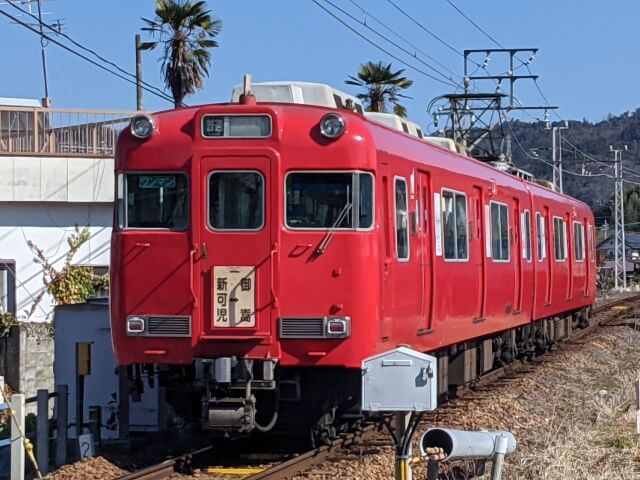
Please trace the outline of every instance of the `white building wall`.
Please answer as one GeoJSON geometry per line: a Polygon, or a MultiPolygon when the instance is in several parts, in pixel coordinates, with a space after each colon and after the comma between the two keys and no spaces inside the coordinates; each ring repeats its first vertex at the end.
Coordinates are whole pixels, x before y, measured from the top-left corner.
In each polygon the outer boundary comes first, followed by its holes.
{"type": "Polygon", "coordinates": [[[76,202],[80,203],[99,202],[112,202],[114,190],[114,158],[52,157],[2,156],[0,160],[0,202],[76,202]]]}
{"type": "MultiPolygon", "coordinates": [[[[27,244],[29,240],[35,243],[54,264],[58,268],[62,267],[68,250],[67,239],[75,230],[76,224],[81,228],[88,225],[90,232],[90,239],[79,251],[73,259],[74,264],[105,266],[109,264],[110,250],[110,240],[113,210],[113,203],[71,203],[68,199],[64,203],[51,201],[27,203],[9,202],[0,202],[0,259],[16,261],[16,310],[19,319],[26,320],[26,312],[30,310],[35,298],[44,290],[41,267],[33,261],[35,256],[27,244]]],[[[54,305],[51,297],[47,293],[30,319],[32,321],[51,320],[54,305]]]]}

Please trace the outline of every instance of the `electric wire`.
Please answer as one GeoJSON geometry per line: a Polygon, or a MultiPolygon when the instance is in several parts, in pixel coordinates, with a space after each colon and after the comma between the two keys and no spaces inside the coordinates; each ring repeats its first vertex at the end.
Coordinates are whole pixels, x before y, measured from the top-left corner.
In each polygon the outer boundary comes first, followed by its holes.
{"type": "Polygon", "coordinates": [[[349,0],[351,4],[358,8],[363,14],[365,18],[365,23],[367,18],[371,18],[372,19],[395,37],[401,40],[417,52],[419,52],[434,63],[447,71],[453,76],[463,79],[461,75],[455,72],[432,56],[398,33],[392,28],[386,25],[384,22],[367,10],[354,0],[349,0]]]}
{"type": "MultiPolygon", "coordinates": [[[[22,13],[31,17],[42,26],[45,27],[57,35],[64,37],[74,45],[83,50],[93,55],[103,62],[115,68],[122,73],[135,79],[136,75],[129,72],[122,68],[117,64],[107,59],[95,51],[81,44],[68,35],[43,22],[35,15],[26,10],[23,9],[14,3],[14,0],[7,0],[7,3],[14,8],[22,13]]],[[[151,89],[155,90],[160,94],[168,97],[160,88],[141,80],[141,84],[151,89]]]]}
{"type": "MultiPolygon", "coordinates": [[[[459,56],[464,57],[464,54],[459,50],[444,40],[420,23],[414,17],[409,14],[398,5],[392,0],[385,0],[396,9],[404,16],[410,20],[429,35],[440,43],[459,56]]],[[[476,61],[470,60],[477,65],[479,65],[476,61]]]]}
{"type": "Polygon", "coordinates": [[[377,31],[371,27],[366,22],[362,22],[348,12],[337,5],[330,0],[323,0],[328,4],[352,20],[360,24],[372,32],[376,35],[397,48],[406,54],[413,57],[419,62],[442,77],[448,82],[455,82],[454,80],[437,69],[419,58],[412,52],[403,47],[377,31]]]}
{"type": "MultiPolygon", "coordinates": [[[[0,9],[0,14],[6,17],[34,33],[45,38],[50,42],[79,57],[99,68],[131,84],[136,85],[135,81],[128,78],[123,75],[116,72],[67,46],[46,34],[42,34],[37,30],[18,18],[0,9]]],[[[142,88],[149,93],[170,102],[174,102],[172,98],[164,94],[160,94],[144,86],[142,88]]]]}
{"type": "Polygon", "coordinates": [[[407,67],[420,74],[438,82],[452,87],[456,87],[455,83],[448,81],[444,81],[407,62],[401,58],[395,55],[366,36],[354,28],[319,2],[319,0],[310,0],[315,4],[333,18],[361,38],[376,48],[407,67]]]}
{"type": "Polygon", "coordinates": [[[450,0],[446,0],[449,5],[454,8],[457,12],[483,34],[496,45],[500,48],[504,49],[505,47],[492,36],[483,29],[469,17],[450,0]]]}
{"type": "MultiPolygon", "coordinates": [[[[444,0],[472,25],[496,45],[500,48],[505,49],[503,45],[472,19],[467,15],[451,0],[444,0]]],[[[521,64],[513,70],[523,67],[526,67],[530,75],[533,75],[529,65],[530,65],[530,60],[524,61],[516,55],[513,57],[521,64]]],[[[551,105],[541,88],[536,78],[533,78],[534,84],[547,106],[551,105]]],[[[563,120],[554,108],[552,112],[558,119],[563,120]]]]}

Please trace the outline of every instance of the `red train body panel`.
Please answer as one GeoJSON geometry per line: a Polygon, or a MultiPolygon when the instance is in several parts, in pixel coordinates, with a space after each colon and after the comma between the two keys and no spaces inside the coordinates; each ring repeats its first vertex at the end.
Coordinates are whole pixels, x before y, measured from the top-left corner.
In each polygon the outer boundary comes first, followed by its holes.
{"type": "Polygon", "coordinates": [[[118,364],[191,365],[195,360],[228,357],[277,360],[279,367],[335,367],[359,369],[364,358],[403,344],[424,352],[433,351],[590,306],[595,298],[594,218],[588,206],[574,199],[366,119],[360,115],[340,110],[347,132],[334,141],[321,136],[317,125],[331,109],[294,104],[222,104],[155,114],[157,133],[143,141],[124,131],[119,140],[116,161],[119,201],[112,241],[112,335],[118,364]],[[143,190],[145,175],[167,174],[171,183],[179,172],[178,183],[186,181],[188,218],[182,228],[126,228],[122,217],[139,218],[136,212],[127,213],[132,200],[155,190],[143,190]],[[310,175],[316,172],[340,185],[349,173],[355,192],[357,179],[359,218],[350,220],[363,228],[298,228],[286,222],[307,222],[305,215],[293,218],[298,207],[312,211],[303,203],[313,197],[316,210],[329,206],[310,175]],[[216,266],[253,266],[254,309],[249,327],[216,326],[216,266]],[[259,207],[241,214],[256,221],[253,229],[213,229],[211,220],[229,219],[217,199],[231,198],[220,193],[227,178],[263,192],[261,222],[259,207]],[[203,117],[210,115],[267,115],[271,120],[271,136],[263,139],[202,138],[203,117]],[[282,338],[281,319],[349,318],[351,334],[345,338],[282,338]],[[129,316],[190,316],[190,333],[182,337],[131,335],[125,326],[129,316]]]}

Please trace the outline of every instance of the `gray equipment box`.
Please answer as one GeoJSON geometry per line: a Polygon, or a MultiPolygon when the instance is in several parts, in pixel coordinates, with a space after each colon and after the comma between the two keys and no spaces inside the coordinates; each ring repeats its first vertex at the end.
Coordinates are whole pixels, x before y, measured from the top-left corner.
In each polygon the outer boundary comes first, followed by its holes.
{"type": "Polygon", "coordinates": [[[405,347],[398,348],[364,359],[362,365],[362,410],[367,411],[425,411],[434,410],[437,406],[437,361],[435,357],[418,352],[405,347]]]}

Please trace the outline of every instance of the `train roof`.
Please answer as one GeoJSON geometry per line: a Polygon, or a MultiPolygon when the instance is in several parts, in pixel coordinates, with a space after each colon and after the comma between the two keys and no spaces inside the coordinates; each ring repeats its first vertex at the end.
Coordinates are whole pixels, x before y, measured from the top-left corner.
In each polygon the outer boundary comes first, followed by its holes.
{"type": "MultiPolygon", "coordinates": [[[[331,87],[325,84],[306,82],[283,81],[281,82],[268,82],[252,83],[251,92],[258,102],[273,103],[290,103],[320,106],[332,108],[350,108],[362,114],[364,110],[361,100],[354,96],[331,87]]],[[[244,85],[236,85],[232,91],[231,102],[238,102],[240,97],[244,90],[244,85]]]]}

